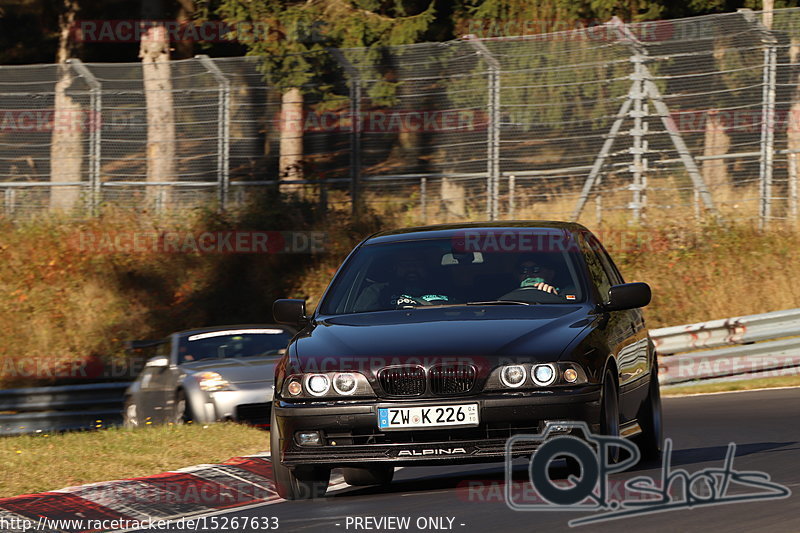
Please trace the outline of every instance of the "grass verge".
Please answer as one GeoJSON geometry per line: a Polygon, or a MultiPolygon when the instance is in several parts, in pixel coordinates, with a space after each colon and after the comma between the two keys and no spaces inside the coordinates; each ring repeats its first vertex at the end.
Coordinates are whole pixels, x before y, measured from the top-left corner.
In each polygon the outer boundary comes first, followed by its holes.
{"type": "Polygon", "coordinates": [[[0,439],[0,497],[5,497],[51,490],[88,483],[151,475],[203,463],[219,463],[234,457],[267,451],[269,447],[268,432],[230,422],[204,426],[157,426],[131,430],[113,428],[102,431],[5,437],[0,439]]]}
{"type": "Polygon", "coordinates": [[[786,387],[800,386],[800,376],[781,376],[775,377],[761,378],[746,380],[726,382],[702,383],[662,388],[662,397],[709,393],[750,390],[754,389],[786,387]]]}
{"type": "MultiPolygon", "coordinates": [[[[131,380],[142,366],[124,352],[125,340],[160,338],[173,331],[209,325],[264,322],[271,320],[271,306],[274,298],[304,298],[311,312],[341,261],[357,242],[374,231],[409,225],[402,212],[370,212],[354,223],[347,212],[335,211],[322,214],[313,204],[284,197],[263,197],[237,211],[222,214],[207,210],[167,216],[110,209],[97,218],[84,220],[50,218],[22,221],[0,220],[0,287],[5,298],[0,299],[0,388],[73,383],[104,379],[131,380]],[[124,250],[137,235],[184,238],[213,232],[282,231],[321,231],[327,234],[324,253],[281,254],[263,253],[206,253],[148,248],[124,250]]],[[[763,232],[745,223],[724,225],[711,220],[694,221],[693,216],[675,212],[672,219],[661,223],[651,218],[647,227],[630,226],[623,220],[609,220],[588,228],[598,233],[628,281],[646,281],[653,288],[653,301],[645,310],[648,328],[653,328],[800,307],[800,285],[796,281],[796,265],[800,263],[800,233],[781,226],[763,232]]],[[[525,216],[545,216],[534,212],[519,212],[525,216]]]]}

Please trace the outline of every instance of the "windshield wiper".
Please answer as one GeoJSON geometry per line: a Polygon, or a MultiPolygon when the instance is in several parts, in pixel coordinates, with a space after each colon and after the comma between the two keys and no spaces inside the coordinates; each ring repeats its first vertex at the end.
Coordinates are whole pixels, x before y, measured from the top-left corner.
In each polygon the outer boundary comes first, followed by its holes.
{"type": "Polygon", "coordinates": [[[534,305],[538,304],[535,302],[530,302],[514,300],[489,300],[491,301],[467,302],[466,305],[527,305],[525,306],[534,305]]]}

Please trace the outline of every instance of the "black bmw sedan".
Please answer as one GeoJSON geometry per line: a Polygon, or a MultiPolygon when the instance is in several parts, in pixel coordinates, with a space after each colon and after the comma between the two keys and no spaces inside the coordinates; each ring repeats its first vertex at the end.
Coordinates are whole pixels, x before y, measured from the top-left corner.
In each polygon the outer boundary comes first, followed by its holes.
{"type": "MultiPolygon", "coordinates": [[[[355,485],[391,483],[395,466],[503,461],[506,441],[514,435],[564,431],[564,422],[585,422],[593,433],[634,438],[645,458],[658,457],[661,443],[661,411],[656,357],[640,308],[650,303],[650,289],[645,283],[627,283],[598,239],[584,227],[575,223],[533,221],[422,227],[375,234],[361,242],[344,261],[312,314],[307,315],[303,300],[277,300],[272,307],[276,321],[302,328],[276,367],[271,429],[271,453],[276,484],[281,496],[288,499],[319,497],[325,493],[332,467],[342,467],[346,482],[355,485]]],[[[536,450],[532,445],[516,452],[529,455],[536,450]]]]}

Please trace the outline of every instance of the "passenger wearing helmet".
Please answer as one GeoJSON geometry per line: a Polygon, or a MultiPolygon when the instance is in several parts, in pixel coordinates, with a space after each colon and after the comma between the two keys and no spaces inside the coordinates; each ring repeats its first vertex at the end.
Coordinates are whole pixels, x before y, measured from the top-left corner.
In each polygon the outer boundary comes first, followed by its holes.
{"type": "Polygon", "coordinates": [[[553,270],[544,265],[539,264],[533,257],[525,258],[518,263],[517,276],[519,283],[519,289],[531,289],[538,290],[557,295],[561,292],[559,289],[551,284],[555,274],[553,270]]]}

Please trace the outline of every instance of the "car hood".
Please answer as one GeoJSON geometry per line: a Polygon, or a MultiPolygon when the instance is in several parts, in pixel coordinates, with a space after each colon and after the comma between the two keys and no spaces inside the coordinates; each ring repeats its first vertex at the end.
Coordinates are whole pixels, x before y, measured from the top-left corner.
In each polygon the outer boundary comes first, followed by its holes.
{"type": "Polygon", "coordinates": [[[292,352],[301,372],[360,370],[369,359],[368,367],[375,368],[396,364],[423,364],[453,361],[465,358],[484,362],[488,366],[496,366],[498,358],[504,361],[556,361],[564,349],[591,321],[588,307],[584,306],[494,306],[446,307],[364,313],[322,318],[302,332],[296,339],[292,352]]]}
{"type": "Polygon", "coordinates": [[[226,380],[231,383],[266,382],[272,382],[274,378],[274,368],[281,356],[220,359],[207,359],[189,363],[182,363],[181,368],[188,373],[217,372],[226,380]]]}

